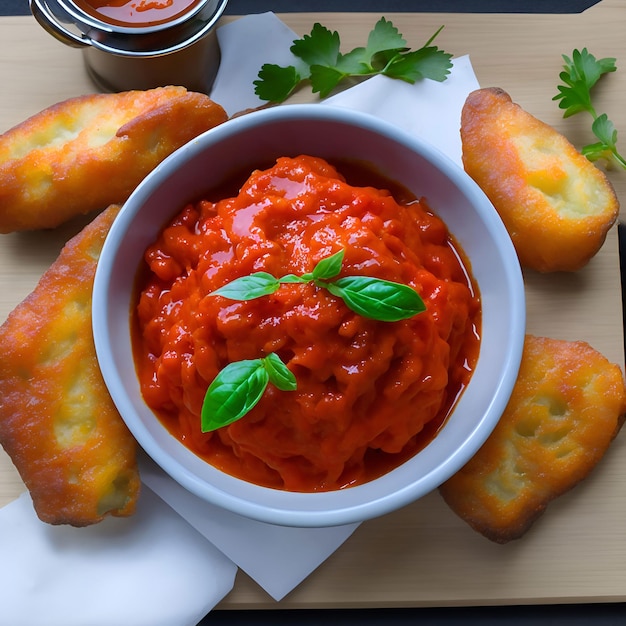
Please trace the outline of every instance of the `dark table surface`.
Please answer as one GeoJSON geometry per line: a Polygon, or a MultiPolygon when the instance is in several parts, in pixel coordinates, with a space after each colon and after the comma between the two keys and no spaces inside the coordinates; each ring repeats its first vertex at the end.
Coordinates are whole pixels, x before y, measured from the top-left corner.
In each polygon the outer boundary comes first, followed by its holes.
{"type": "MultiPolygon", "coordinates": [[[[497,12],[516,13],[579,13],[600,0],[229,0],[226,10],[226,14],[241,15],[266,11],[283,12],[305,12],[309,11],[324,12],[337,12],[352,11],[386,13],[397,12],[458,12],[481,13],[497,12]]],[[[29,13],[28,0],[0,0],[0,15],[20,15],[29,13]]]]}
{"type": "MultiPolygon", "coordinates": [[[[575,604],[571,605],[549,605],[490,607],[405,608],[399,609],[273,610],[213,611],[200,622],[199,626],[312,626],[325,622],[333,626],[406,626],[414,624],[429,626],[487,626],[503,624],[514,626],[530,624],[534,626],[626,626],[626,604],[575,604]]],[[[233,15],[271,11],[277,12],[338,11],[360,11],[380,13],[402,12],[535,13],[573,13],[582,11],[596,3],[592,0],[361,0],[316,0],[309,2],[305,0],[230,0],[226,12],[233,15]]],[[[28,0],[0,0],[0,15],[21,15],[29,13],[28,0]]]]}

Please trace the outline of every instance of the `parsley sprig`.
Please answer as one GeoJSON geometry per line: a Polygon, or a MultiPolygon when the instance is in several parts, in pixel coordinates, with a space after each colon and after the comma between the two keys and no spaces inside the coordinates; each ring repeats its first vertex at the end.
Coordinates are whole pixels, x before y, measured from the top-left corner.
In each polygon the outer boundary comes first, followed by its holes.
{"type": "Polygon", "coordinates": [[[316,22],[310,33],[294,41],[290,49],[297,59],[297,65],[281,66],[274,64],[264,64],[254,82],[256,94],[263,100],[276,103],[283,102],[303,83],[308,80],[314,93],[318,93],[322,98],[328,96],[339,83],[350,77],[367,77],[380,74],[412,83],[425,77],[439,82],[446,80],[452,66],[451,55],[431,45],[443,26],[419,49],[412,51],[408,48],[406,41],[392,22],[382,17],[369,33],[366,46],[355,48],[343,55],[340,50],[341,43],[339,34],[316,22]]]}
{"type": "MultiPolygon", "coordinates": [[[[409,318],[426,310],[424,302],[417,292],[408,285],[365,276],[349,276],[338,278],[344,260],[344,249],[319,261],[311,272],[300,275],[288,274],[279,279],[266,272],[257,272],[234,280],[209,294],[242,301],[259,298],[274,293],[284,284],[303,284],[312,283],[341,298],[350,309],[362,316],[381,321],[392,322],[409,318]]],[[[209,432],[232,423],[247,414],[259,401],[270,382],[283,391],[295,390],[297,386],[296,378],[276,353],[271,353],[262,358],[232,362],[220,371],[207,389],[201,412],[201,432],[209,432]]]]}
{"type": "Polygon", "coordinates": [[[592,132],[599,141],[582,147],[581,152],[591,161],[605,160],[609,164],[616,164],[626,169],[626,160],[617,150],[617,131],[614,125],[605,113],[598,114],[595,109],[592,98],[592,90],[600,78],[605,74],[616,71],[615,58],[606,58],[598,59],[585,48],[581,50],[574,49],[571,58],[563,54],[564,65],[559,77],[563,83],[557,86],[558,94],[552,99],[559,102],[559,108],[564,109],[563,117],[567,118],[581,112],[587,112],[593,117],[592,132]]]}

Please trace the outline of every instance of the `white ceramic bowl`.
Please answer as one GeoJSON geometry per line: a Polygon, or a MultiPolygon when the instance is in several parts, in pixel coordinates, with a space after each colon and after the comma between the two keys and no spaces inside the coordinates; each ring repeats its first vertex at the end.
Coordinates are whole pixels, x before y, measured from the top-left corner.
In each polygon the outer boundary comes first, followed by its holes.
{"type": "Polygon", "coordinates": [[[522,276],[514,249],[499,216],[476,184],[461,169],[438,150],[369,115],[325,105],[286,105],[233,119],[186,144],[157,167],[137,188],[113,224],[98,264],[93,295],[94,338],[100,365],[111,396],[135,438],[152,459],[185,488],[211,503],[253,519],[286,526],[323,527],[365,520],[398,509],[435,489],[473,457],[497,423],[507,403],[518,372],[525,330],[525,303],[522,276]],[[431,443],[400,467],[369,483],[338,491],[319,493],[294,493],[260,487],[225,474],[200,459],[170,435],[142,400],[131,351],[129,316],[135,275],[144,251],[172,215],[171,202],[180,209],[186,201],[196,199],[236,171],[249,170],[276,157],[309,154],[329,158],[354,158],[370,162],[380,173],[402,184],[418,196],[424,196],[447,225],[468,256],[482,297],[482,339],[478,362],[470,382],[441,431],[431,443]]]}

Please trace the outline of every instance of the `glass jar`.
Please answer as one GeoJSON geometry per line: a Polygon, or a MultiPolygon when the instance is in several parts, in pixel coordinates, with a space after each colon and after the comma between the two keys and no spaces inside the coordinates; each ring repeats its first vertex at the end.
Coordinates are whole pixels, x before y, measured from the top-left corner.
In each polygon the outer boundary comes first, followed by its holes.
{"type": "MultiPolygon", "coordinates": [[[[160,4],[153,0],[145,3],[145,9],[126,15],[115,13],[115,8],[120,2],[102,0],[98,2],[86,0],[29,0],[32,14],[41,26],[54,37],[67,45],[82,49],[87,72],[98,87],[107,91],[141,90],[170,85],[181,85],[192,91],[208,93],[219,67],[220,56],[215,27],[227,4],[227,0],[172,0],[160,4]],[[113,9],[107,13],[107,5],[113,9]],[[177,3],[181,10],[175,11],[177,3]]],[[[126,0],[135,9],[147,0],[126,0]]]]}

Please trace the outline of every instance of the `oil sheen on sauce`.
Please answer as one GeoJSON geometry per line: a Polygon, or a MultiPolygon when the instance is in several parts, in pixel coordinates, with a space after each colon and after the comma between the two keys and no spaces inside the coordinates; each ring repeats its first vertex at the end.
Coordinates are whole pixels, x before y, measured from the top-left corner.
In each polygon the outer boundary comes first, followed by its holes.
{"type": "Polygon", "coordinates": [[[104,22],[114,25],[126,27],[147,27],[172,21],[186,13],[199,4],[203,0],[73,0],[78,7],[88,14],[104,22]]]}
{"type": "Polygon", "coordinates": [[[146,266],[138,278],[134,356],[144,398],[169,431],[199,456],[224,471],[251,482],[279,489],[308,492],[340,489],[368,481],[396,467],[432,440],[471,377],[480,344],[481,301],[462,251],[424,199],[415,199],[355,164],[331,164],[317,157],[279,158],[275,165],[254,172],[232,194],[221,190],[182,209],[145,253],[146,266]],[[285,284],[274,294],[247,301],[233,301],[210,293],[235,278],[261,271],[280,276],[310,272],[316,263],[343,248],[345,254],[341,275],[367,275],[407,284],[419,291],[427,310],[407,320],[392,323],[370,320],[350,311],[340,299],[312,284],[285,284]],[[275,351],[295,375],[298,389],[287,393],[269,385],[259,403],[240,420],[210,433],[201,433],[200,412],[207,386],[229,362],[255,358],[275,351]]]}

